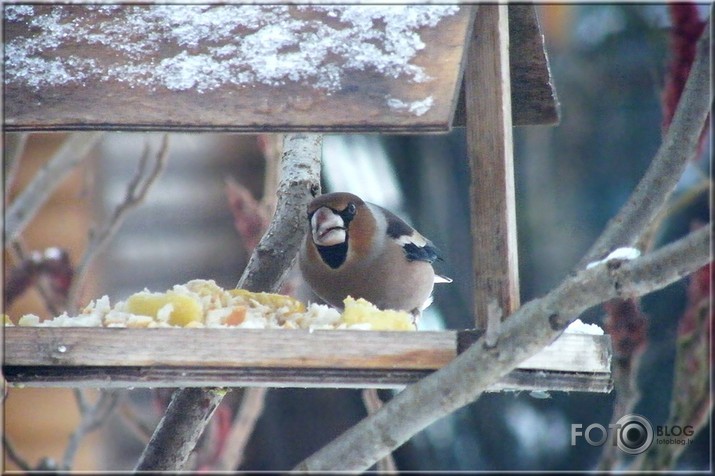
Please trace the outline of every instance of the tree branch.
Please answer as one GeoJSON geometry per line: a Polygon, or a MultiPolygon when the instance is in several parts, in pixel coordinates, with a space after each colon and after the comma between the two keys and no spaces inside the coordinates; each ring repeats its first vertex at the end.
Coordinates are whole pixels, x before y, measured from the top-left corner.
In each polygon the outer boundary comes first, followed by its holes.
{"type": "Polygon", "coordinates": [[[153,428],[145,422],[142,418],[133,408],[129,402],[124,402],[118,409],[118,413],[121,418],[121,420],[134,435],[141,444],[146,445],[149,441],[153,432],[153,428]]]}
{"type": "Polygon", "coordinates": [[[160,147],[155,156],[152,168],[149,170],[150,149],[147,144],[139,161],[138,169],[128,185],[123,202],[117,205],[112,214],[99,230],[93,229],[90,232],[89,242],[79,264],[76,268],[72,285],[69,291],[68,304],[71,309],[76,308],[78,295],[88,269],[93,260],[119,228],[129,212],[143,202],[151,186],[162,172],[166,165],[169,149],[169,135],[164,133],[160,147]]]}
{"type": "Polygon", "coordinates": [[[243,393],[240,405],[234,420],[231,430],[224,446],[224,450],[217,465],[213,469],[217,471],[234,471],[238,469],[242,463],[245,449],[258,419],[263,412],[264,406],[265,395],[267,391],[267,387],[256,387],[254,388],[246,388],[243,393]]]}
{"type": "Polygon", "coordinates": [[[32,471],[33,469],[29,463],[25,459],[21,457],[8,437],[5,433],[2,436],[2,440],[6,455],[7,455],[8,459],[16,464],[20,470],[28,472],[32,471]]]}
{"type": "Polygon", "coordinates": [[[71,436],[67,447],[64,453],[61,467],[65,470],[70,470],[82,439],[89,433],[97,429],[104,424],[114,410],[121,395],[121,390],[111,389],[103,389],[98,401],[93,405],[89,404],[85,399],[83,394],[75,392],[75,395],[78,399],[78,405],[80,409],[81,417],[80,423],[71,436]]]}
{"type": "MultiPolygon", "coordinates": [[[[306,229],[305,211],[308,204],[320,191],[320,163],[322,143],[322,136],[309,134],[288,134],[284,141],[284,151],[281,162],[281,179],[278,189],[278,202],[275,213],[266,233],[254,251],[237,286],[253,291],[276,291],[295,258],[306,229]]],[[[220,389],[195,389],[187,388],[176,391],[168,408],[136,466],[135,471],[177,471],[183,468],[214,411],[225,395],[225,391],[220,389]]]]}
{"type": "Polygon", "coordinates": [[[285,274],[291,267],[306,231],[305,211],[308,203],[320,192],[319,178],[322,141],[322,135],[300,134],[290,134],[285,137],[282,161],[281,180],[277,191],[278,201],[275,214],[264,237],[253,252],[246,269],[237,286],[239,288],[255,291],[275,292],[279,289],[285,274]]]}
{"type": "Polygon", "coordinates": [[[685,162],[694,152],[709,110],[711,101],[709,67],[709,30],[707,26],[698,45],[698,52],[682,97],[669,131],[651,166],[628,202],[577,266],[577,272],[544,297],[527,303],[503,322],[494,347],[487,346],[483,337],[448,365],[417,383],[408,387],[374,414],[369,416],[298,465],[296,471],[336,470],[363,471],[433,422],[474,400],[491,385],[525,359],[533,355],[558,337],[565,327],[582,312],[609,299],[643,295],[673,282],[694,271],[709,261],[710,229],[695,232],[677,242],[630,262],[611,262],[583,270],[585,264],[603,257],[614,248],[633,243],[657,213],[679,180],[685,162]]]}
{"type": "MultiPolygon", "coordinates": [[[[369,416],[379,410],[384,404],[378,394],[377,389],[373,388],[367,388],[362,390],[361,394],[363,403],[369,416]]],[[[392,454],[388,454],[377,462],[377,474],[399,474],[397,467],[392,454]]]]}
{"type": "Polygon", "coordinates": [[[605,256],[615,248],[634,245],[637,239],[659,212],[670,196],[681,176],[688,161],[697,151],[699,139],[712,105],[710,66],[710,28],[707,24],[697,44],[697,53],[686,84],[671,124],[658,151],[646,173],[626,203],[615,217],[610,220],[605,230],[578,264],[577,269],[605,256]]]}
{"type": "Polygon", "coordinates": [[[4,158],[5,190],[4,202],[6,205],[9,201],[9,197],[12,192],[13,187],[17,173],[20,167],[20,160],[25,150],[30,133],[24,132],[22,133],[14,133],[5,134],[4,143],[4,158]]]}
{"type": "Polygon", "coordinates": [[[93,132],[89,133],[72,133],[56,153],[43,168],[39,171],[31,182],[9,207],[6,217],[5,228],[5,239],[7,243],[16,239],[41,206],[72,169],[80,163],[91,149],[103,136],[103,132],[93,132]]]}
{"type": "Polygon", "coordinates": [[[568,324],[586,310],[611,298],[640,295],[659,289],[693,272],[710,260],[710,229],[701,229],[672,244],[632,261],[612,261],[578,272],[544,297],[528,302],[503,322],[497,346],[489,348],[483,337],[448,365],[401,392],[374,414],[364,419],[332,442],[299,464],[293,471],[328,471],[332,470],[363,471],[433,422],[473,401],[490,386],[524,360],[535,354],[558,337],[568,324]]]}
{"type": "MultiPolygon", "coordinates": [[[[711,291],[712,276],[711,264],[699,270],[691,276],[688,292],[688,306],[679,323],[676,341],[675,368],[669,418],[666,422],[666,427],[691,427],[694,437],[708,423],[713,405],[710,389],[712,362],[711,350],[712,324],[711,291]]],[[[666,471],[674,468],[678,459],[685,449],[686,445],[670,444],[654,444],[638,457],[628,469],[642,471],[666,471]]]]}

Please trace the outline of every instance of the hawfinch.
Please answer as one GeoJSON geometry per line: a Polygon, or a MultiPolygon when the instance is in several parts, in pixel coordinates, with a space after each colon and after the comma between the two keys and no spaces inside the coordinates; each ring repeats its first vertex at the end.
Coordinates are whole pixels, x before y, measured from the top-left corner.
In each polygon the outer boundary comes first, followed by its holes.
{"type": "Polygon", "coordinates": [[[308,284],[317,295],[332,306],[342,308],[344,299],[348,296],[366,299],[381,309],[403,310],[412,313],[415,321],[430,303],[433,286],[436,282],[451,282],[451,279],[436,275],[431,264],[440,258],[437,248],[428,240],[391,212],[379,206],[365,202],[356,195],[341,192],[325,194],[316,198],[308,205],[307,214],[310,228],[302,244],[299,255],[299,265],[304,278],[308,284]]]}

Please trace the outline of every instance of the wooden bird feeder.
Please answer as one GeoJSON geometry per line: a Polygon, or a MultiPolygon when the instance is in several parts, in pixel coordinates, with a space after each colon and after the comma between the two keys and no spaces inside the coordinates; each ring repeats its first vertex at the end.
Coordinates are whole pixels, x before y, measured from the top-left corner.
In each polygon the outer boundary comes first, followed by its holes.
{"type": "MultiPolygon", "coordinates": [[[[132,387],[255,386],[391,387],[405,385],[447,364],[486,330],[489,312],[501,319],[520,307],[512,150],[512,126],[556,123],[560,115],[534,5],[404,6],[400,17],[385,14],[377,7],[255,6],[194,7],[35,5],[31,16],[17,8],[5,16],[5,131],[119,130],[124,131],[328,132],[445,133],[453,127],[466,127],[472,178],[471,207],[476,304],[475,330],[405,333],[395,332],[187,329],[5,328],[4,376],[11,385],[132,387]],[[213,9],[227,16],[220,26],[196,24],[192,31],[182,31],[182,19],[172,17],[171,9],[213,9]],[[191,345],[192,356],[179,351],[191,345]]],[[[611,388],[609,336],[564,334],[554,344],[527,361],[491,390],[515,389],[608,392],[611,388]]]]}

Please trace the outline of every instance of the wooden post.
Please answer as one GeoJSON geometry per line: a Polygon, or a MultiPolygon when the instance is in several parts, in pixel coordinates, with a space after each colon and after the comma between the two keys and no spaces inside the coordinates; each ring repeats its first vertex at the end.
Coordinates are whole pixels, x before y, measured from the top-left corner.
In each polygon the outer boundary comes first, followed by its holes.
{"type": "Polygon", "coordinates": [[[471,222],[475,284],[475,311],[476,329],[486,329],[490,308],[492,313],[499,311],[502,318],[519,307],[518,263],[514,187],[510,73],[509,58],[508,5],[481,5],[477,12],[473,33],[469,46],[465,74],[466,119],[468,150],[471,169],[471,222]]]}

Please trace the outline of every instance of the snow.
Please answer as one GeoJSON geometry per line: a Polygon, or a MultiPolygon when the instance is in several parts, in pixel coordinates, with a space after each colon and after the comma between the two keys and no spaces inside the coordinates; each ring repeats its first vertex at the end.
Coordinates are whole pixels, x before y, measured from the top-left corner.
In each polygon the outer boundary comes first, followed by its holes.
{"type": "MultiPolygon", "coordinates": [[[[193,90],[201,93],[228,85],[249,86],[257,84],[279,86],[293,81],[331,94],[340,90],[344,78],[354,71],[374,71],[386,77],[422,84],[431,80],[425,70],[413,62],[419,51],[426,48],[418,30],[436,26],[443,18],[456,14],[460,6],[450,5],[354,5],[346,6],[231,5],[195,6],[165,5],[153,6],[79,5],[46,7],[49,11],[26,5],[8,5],[5,9],[5,22],[26,24],[28,34],[14,37],[5,47],[6,84],[19,83],[35,89],[94,81],[119,81],[132,87],[164,88],[175,91],[193,90]],[[72,47],[76,43],[90,46],[77,56],[56,55],[66,46],[72,47]],[[306,16],[310,12],[319,14],[323,21],[306,16]],[[107,50],[114,58],[108,63],[107,50]]],[[[408,103],[398,98],[386,98],[391,108],[420,116],[432,108],[432,96],[408,103]]]]}
{"type": "Polygon", "coordinates": [[[580,319],[576,319],[565,329],[564,333],[575,334],[600,335],[605,334],[602,328],[595,324],[591,324],[583,323],[580,319]]]}
{"type": "Polygon", "coordinates": [[[400,110],[406,110],[418,116],[421,116],[431,108],[433,103],[433,97],[430,96],[422,100],[407,102],[388,96],[387,100],[387,104],[391,109],[400,110]]]}
{"type": "Polygon", "coordinates": [[[592,268],[600,264],[605,263],[612,260],[632,260],[640,257],[641,253],[638,249],[631,247],[622,247],[616,249],[610,253],[607,257],[602,260],[595,261],[587,264],[586,269],[592,268]]]}

